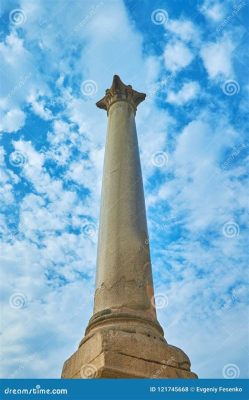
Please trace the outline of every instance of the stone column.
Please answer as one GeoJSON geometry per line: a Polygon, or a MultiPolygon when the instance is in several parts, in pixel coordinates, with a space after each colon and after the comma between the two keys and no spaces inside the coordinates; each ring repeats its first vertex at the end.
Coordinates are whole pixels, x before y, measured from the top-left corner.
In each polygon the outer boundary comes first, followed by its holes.
{"type": "Polygon", "coordinates": [[[145,99],[145,94],[136,91],[129,85],[125,85],[115,74],[111,88],[106,91],[106,95],[96,105],[108,112],[108,127],[103,176],[97,262],[96,287],[94,302],[94,311],[78,350],[65,362],[62,374],[63,378],[118,377],[152,377],[193,378],[197,376],[190,371],[190,362],[186,354],[176,347],[168,345],[164,337],[162,328],[157,320],[155,306],[146,216],[143,187],[135,120],[137,105],[145,99]]]}
{"type": "Polygon", "coordinates": [[[94,306],[94,315],[89,324],[88,330],[97,325],[99,320],[101,324],[104,318],[106,322],[116,324],[115,318],[127,325],[127,319],[134,322],[139,321],[140,329],[144,326],[147,332],[148,325],[157,330],[157,333],[162,334],[162,330],[157,322],[155,307],[153,307],[153,286],[145,207],[143,186],[135,121],[136,106],[145,99],[145,94],[140,93],[123,84],[118,76],[114,76],[112,87],[106,93],[105,97],[98,102],[97,106],[106,110],[108,114],[108,129],[105,153],[104,170],[102,188],[100,222],[98,246],[96,288],[94,306]]]}

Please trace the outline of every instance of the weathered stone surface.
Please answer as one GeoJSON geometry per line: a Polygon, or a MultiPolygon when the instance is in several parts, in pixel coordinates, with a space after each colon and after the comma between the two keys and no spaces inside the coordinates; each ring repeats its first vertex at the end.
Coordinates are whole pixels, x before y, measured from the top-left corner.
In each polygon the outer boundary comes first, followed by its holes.
{"type": "Polygon", "coordinates": [[[101,330],[90,336],[88,340],[82,344],[79,348],[65,363],[62,374],[62,378],[103,378],[107,377],[120,378],[196,378],[197,376],[190,371],[190,363],[188,357],[181,350],[162,341],[158,338],[150,337],[141,334],[105,329],[107,330],[101,330]]]}
{"type": "Polygon", "coordinates": [[[108,129],[105,153],[98,246],[96,286],[94,302],[94,311],[78,350],[65,362],[62,374],[63,378],[120,377],[158,377],[193,378],[197,376],[190,372],[190,363],[188,357],[178,348],[168,345],[164,338],[163,330],[158,321],[154,301],[154,294],[144,196],[135,120],[136,106],[145,99],[145,94],[137,92],[129,85],[123,84],[118,76],[114,76],[112,87],[106,91],[105,97],[98,102],[97,106],[106,110],[108,114],[108,129]]]}

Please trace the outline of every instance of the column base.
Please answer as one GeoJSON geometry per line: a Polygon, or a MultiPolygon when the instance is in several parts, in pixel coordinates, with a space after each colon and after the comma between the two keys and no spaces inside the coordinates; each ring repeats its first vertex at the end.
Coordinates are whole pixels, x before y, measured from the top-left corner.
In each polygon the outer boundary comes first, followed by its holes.
{"type": "Polygon", "coordinates": [[[80,379],[99,378],[173,378],[192,379],[197,378],[197,375],[190,371],[190,362],[186,354],[176,347],[170,345],[157,337],[147,336],[143,334],[135,332],[133,333],[124,331],[104,329],[87,336],[78,349],[64,364],[62,374],[62,378],[76,378],[80,379]]]}

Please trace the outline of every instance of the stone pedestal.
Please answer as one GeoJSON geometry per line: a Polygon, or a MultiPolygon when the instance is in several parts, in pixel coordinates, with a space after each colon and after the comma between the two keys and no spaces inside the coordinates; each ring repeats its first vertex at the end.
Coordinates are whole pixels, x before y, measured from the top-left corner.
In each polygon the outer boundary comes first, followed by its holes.
{"type": "Polygon", "coordinates": [[[106,328],[98,331],[86,338],[77,351],[65,362],[62,375],[62,378],[80,378],[84,379],[95,378],[190,378],[198,378],[195,374],[190,371],[190,363],[188,357],[179,349],[173,346],[166,344],[163,339],[149,334],[145,335],[134,330],[114,330],[106,328]]]}
{"type": "Polygon", "coordinates": [[[97,106],[106,110],[108,114],[108,127],[103,176],[97,263],[96,286],[94,302],[94,311],[78,350],[65,362],[62,374],[63,378],[161,378],[197,378],[190,370],[190,362],[186,354],[176,347],[167,344],[163,331],[157,319],[155,306],[152,273],[142,178],[135,121],[136,106],[145,99],[145,94],[136,91],[122,82],[118,76],[114,76],[112,87],[106,91],[105,97],[98,102],[97,106]]]}

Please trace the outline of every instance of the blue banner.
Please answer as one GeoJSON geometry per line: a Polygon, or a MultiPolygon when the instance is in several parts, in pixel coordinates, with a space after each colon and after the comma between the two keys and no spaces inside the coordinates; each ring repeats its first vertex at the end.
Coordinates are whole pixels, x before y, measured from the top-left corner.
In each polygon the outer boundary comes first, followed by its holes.
{"type": "Polygon", "coordinates": [[[222,399],[233,400],[238,399],[245,400],[249,400],[249,381],[245,379],[199,379],[197,380],[167,379],[77,379],[4,379],[0,381],[0,396],[1,400],[24,399],[40,399],[91,400],[97,399],[100,400],[140,400],[172,399],[189,400],[202,399],[209,400],[214,399],[218,400],[222,399]]]}

